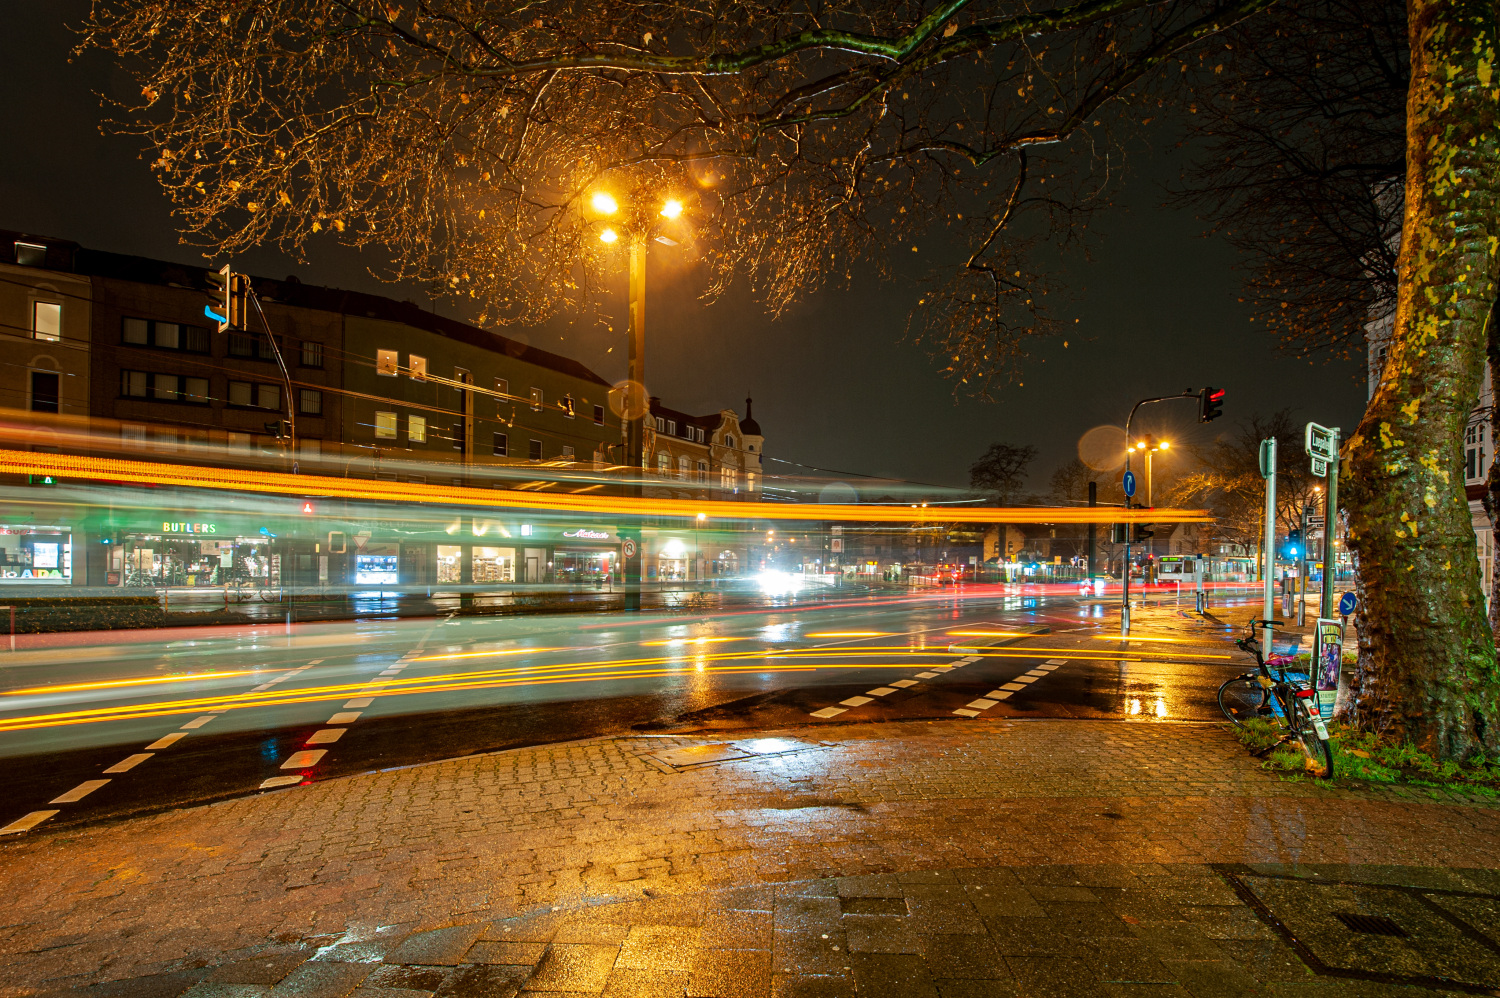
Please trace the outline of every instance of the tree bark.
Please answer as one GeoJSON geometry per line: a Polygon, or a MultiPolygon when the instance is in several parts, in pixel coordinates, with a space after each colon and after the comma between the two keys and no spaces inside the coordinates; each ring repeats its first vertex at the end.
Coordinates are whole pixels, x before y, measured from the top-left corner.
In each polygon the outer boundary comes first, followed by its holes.
{"type": "Polygon", "coordinates": [[[1500,428],[1500,407],[1493,403],[1500,398],[1500,323],[1500,298],[1493,304],[1489,315],[1486,342],[1492,403],[1488,423],[1490,431],[1489,438],[1484,444],[1492,453],[1492,462],[1488,471],[1483,505],[1492,529],[1492,551],[1489,583],[1491,596],[1489,608],[1489,623],[1496,642],[1500,647],[1500,600],[1493,597],[1500,592],[1500,552],[1493,550],[1494,526],[1500,522],[1500,459],[1500,453],[1495,453],[1496,441],[1496,430],[1500,428]]]}
{"type": "Polygon", "coordinates": [[[1351,441],[1345,469],[1351,545],[1357,553],[1365,596],[1353,715],[1359,725],[1401,738],[1442,759],[1462,759],[1500,746],[1500,674],[1480,587],[1475,541],[1464,490],[1462,434],[1478,393],[1486,347],[1486,321],[1496,296],[1500,177],[1500,86],[1494,9],[1490,0],[1408,0],[1412,68],[1407,109],[1407,173],[1396,321],[1386,374],[1351,441]]]}

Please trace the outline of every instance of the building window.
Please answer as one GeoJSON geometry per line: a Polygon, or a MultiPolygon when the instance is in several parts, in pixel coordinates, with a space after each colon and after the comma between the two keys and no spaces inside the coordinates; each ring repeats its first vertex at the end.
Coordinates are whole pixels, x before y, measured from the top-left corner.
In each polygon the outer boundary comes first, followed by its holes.
{"type": "Polygon", "coordinates": [[[277,410],[282,408],[280,397],[281,388],[278,386],[261,384],[256,386],[257,406],[264,409],[277,410]]]}
{"type": "Polygon", "coordinates": [[[201,377],[184,377],[183,382],[183,400],[190,403],[204,405],[209,404],[209,379],[201,377]]]}
{"type": "Polygon", "coordinates": [[[707,484],[709,478],[709,466],[707,461],[698,461],[698,482],[707,484]]]}
{"type": "Polygon", "coordinates": [[[46,262],[46,245],[15,241],[14,246],[16,263],[21,266],[44,267],[46,262]]]}
{"type": "Polygon", "coordinates": [[[231,331],[228,340],[228,355],[233,357],[254,358],[256,353],[255,335],[250,333],[231,331]]]}
{"type": "Polygon", "coordinates": [[[575,451],[573,445],[562,445],[561,457],[568,461],[573,461],[575,458],[575,451]]]}
{"type": "Polygon", "coordinates": [[[60,374],[56,372],[32,371],[30,375],[30,409],[35,412],[56,413],[60,412],[60,374]]]}
{"type": "Polygon", "coordinates": [[[230,381],[228,385],[228,404],[234,406],[251,407],[254,403],[254,385],[248,382],[236,381],[230,381]]]}
{"type": "Polygon", "coordinates": [[[37,301],[33,303],[33,331],[35,340],[58,341],[61,337],[61,304],[57,303],[37,301]]]}
{"type": "Polygon", "coordinates": [[[706,431],[701,427],[696,430],[696,441],[699,443],[705,443],[706,439],[706,431]]]}
{"type": "Polygon", "coordinates": [[[314,368],[320,368],[324,367],[323,356],[323,343],[314,341],[305,340],[301,341],[300,359],[300,366],[314,368]]]}
{"type": "Polygon", "coordinates": [[[458,419],[453,423],[452,430],[452,442],[454,450],[465,451],[466,447],[466,425],[464,419],[458,419]]]}
{"type": "Polygon", "coordinates": [[[408,374],[414,380],[426,380],[428,373],[427,358],[414,354],[409,354],[408,374]]]}
{"type": "Polygon", "coordinates": [[[179,393],[178,375],[154,374],[152,378],[153,397],[159,401],[177,401],[179,393]]]}
{"type": "Polygon", "coordinates": [[[747,472],[746,483],[746,492],[754,492],[756,488],[756,475],[752,472],[747,472]]]}
{"type": "MultiPolygon", "coordinates": [[[[121,342],[128,345],[141,346],[150,346],[160,349],[207,355],[211,352],[211,338],[207,328],[176,323],[155,321],[138,318],[127,317],[122,319],[121,342]]],[[[244,356],[253,356],[253,343],[249,347],[252,352],[244,356]]]]}
{"type": "Polygon", "coordinates": [[[544,398],[542,389],[533,386],[530,391],[531,408],[535,411],[540,411],[543,407],[544,398]]]}
{"type": "Polygon", "coordinates": [[[569,395],[565,395],[561,403],[565,416],[570,419],[575,418],[575,400],[569,395]]]}
{"type": "Polygon", "coordinates": [[[413,415],[408,415],[408,440],[412,443],[425,443],[427,430],[425,417],[413,415]]]}
{"type": "Polygon", "coordinates": [[[147,372],[122,370],[121,375],[121,395],[128,397],[147,397],[148,376],[147,372]]]}
{"type": "Polygon", "coordinates": [[[605,419],[605,411],[603,405],[595,405],[593,408],[593,420],[596,425],[604,425],[605,419]]]}
{"type": "Polygon", "coordinates": [[[665,417],[655,417],[655,427],[658,432],[665,432],[665,417]]]}
{"type": "Polygon", "coordinates": [[[398,351],[379,349],[377,353],[376,373],[380,376],[396,377],[399,364],[398,359],[398,351]]]}
{"type": "Polygon", "coordinates": [[[667,434],[675,436],[677,433],[677,424],[675,420],[667,420],[666,429],[667,434]]]}
{"type": "Polygon", "coordinates": [[[494,383],[495,391],[502,395],[510,395],[508,379],[495,378],[494,383]]]}
{"type": "Polygon", "coordinates": [[[149,345],[149,322],[144,319],[127,317],[122,320],[122,343],[132,345],[149,345]]]}
{"type": "Polygon", "coordinates": [[[299,411],[304,414],[311,415],[322,415],[323,409],[323,394],[320,390],[302,389],[299,392],[299,411]]]}
{"type": "Polygon", "coordinates": [[[678,457],[678,477],[683,481],[689,480],[690,476],[690,462],[689,458],[685,456],[678,457]]]}
{"type": "Polygon", "coordinates": [[[377,411],[375,415],[374,433],[376,438],[383,439],[394,439],[397,435],[397,413],[377,411]]]}
{"type": "Polygon", "coordinates": [[[508,455],[508,435],[503,432],[493,432],[493,455],[503,457],[508,455]]]}
{"type": "Polygon", "coordinates": [[[532,438],[529,442],[529,449],[528,456],[530,460],[537,461],[542,460],[542,440],[532,438]]]}
{"type": "Polygon", "coordinates": [[[658,473],[664,476],[670,473],[670,456],[664,451],[659,451],[657,455],[657,467],[658,473]]]}

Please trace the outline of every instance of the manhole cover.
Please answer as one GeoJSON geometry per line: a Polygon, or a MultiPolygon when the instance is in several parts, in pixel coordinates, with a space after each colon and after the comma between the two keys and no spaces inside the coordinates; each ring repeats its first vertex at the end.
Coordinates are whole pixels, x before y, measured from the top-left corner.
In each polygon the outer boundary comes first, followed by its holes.
{"type": "Polygon", "coordinates": [[[658,751],[641,757],[660,768],[674,771],[757,757],[776,756],[805,750],[812,747],[808,743],[786,738],[756,738],[742,741],[695,744],[658,751]]]}
{"type": "Polygon", "coordinates": [[[1252,893],[1267,917],[1296,945],[1314,971],[1364,979],[1429,983],[1444,981],[1471,987],[1500,988],[1500,941],[1495,938],[1496,925],[1490,920],[1470,921],[1465,914],[1491,910],[1492,898],[1399,886],[1305,880],[1300,877],[1241,874],[1231,877],[1252,893]]]}

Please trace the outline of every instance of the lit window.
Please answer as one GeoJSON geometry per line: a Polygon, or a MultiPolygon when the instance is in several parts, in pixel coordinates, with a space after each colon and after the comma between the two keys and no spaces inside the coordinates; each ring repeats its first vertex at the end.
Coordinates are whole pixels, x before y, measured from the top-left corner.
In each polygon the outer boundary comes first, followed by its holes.
{"type": "Polygon", "coordinates": [[[319,342],[303,340],[301,344],[301,351],[300,364],[305,367],[318,368],[323,368],[323,344],[319,342]]]}
{"type": "Polygon", "coordinates": [[[183,381],[183,396],[186,401],[198,404],[207,404],[209,400],[208,396],[209,390],[209,382],[207,378],[195,377],[185,377],[183,381]]]}
{"type": "Polygon", "coordinates": [[[153,345],[159,348],[177,350],[181,345],[181,326],[175,323],[161,322],[154,322],[153,327],[153,345]]]}
{"type": "Polygon", "coordinates": [[[746,492],[754,492],[756,488],[756,475],[752,472],[747,472],[746,487],[746,492]]]}
{"type": "Polygon", "coordinates": [[[427,362],[426,358],[415,354],[409,354],[409,374],[412,379],[417,380],[422,380],[426,379],[428,371],[427,362]]]}
{"type": "Polygon", "coordinates": [[[575,451],[573,445],[563,445],[562,450],[561,457],[566,460],[571,461],[575,459],[575,451]]]}
{"type": "Polygon", "coordinates": [[[542,459],[542,441],[538,439],[531,439],[529,442],[529,459],[536,461],[542,459]]]}
{"type": "Polygon", "coordinates": [[[667,475],[670,470],[670,456],[664,451],[659,451],[657,457],[657,464],[658,472],[663,475],[667,475]]]}
{"type": "Polygon", "coordinates": [[[129,397],[143,397],[147,395],[148,376],[147,372],[133,371],[121,371],[121,395],[129,397]]]}
{"type": "Polygon", "coordinates": [[[136,345],[147,345],[149,341],[149,325],[146,320],[137,318],[124,318],[122,322],[122,343],[136,345]]]}
{"type": "Polygon", "coordinates": [[[569,395],[563,397],[562,404],[566,417],[571,419],[575,417],[575,403],[573,398],[569,395]]]}
{"type": "Polygon", "coordinates": [[[408,415],[408,441],[415,443],[424,443],[426,439],[427,427],[425,417],[413,415],[408,415]]]}
{"type": "Polygon", "coordinates": [[[301,389],[299,393],[299,411],[304,414],[311,415],[321,415],[323,411],[323,394],[320,390],[306,389],[301,389]]]}
{"type": "Polygon", "coordinates": [[[397,435],[397,414],[393,412],[379,412],[375,412],[375,437],[383,439],[394,439],[397,435]]]}
{"type": "Polygon", "coordinates": [[[494,432],[493,437],[493,455],[503,457],[508,455],[508,435],[503,432],[494,432]]]}
{"type": "Polygon", "coordinates": [[[234,381],[229,381],[228,404],[235,406],[253,406],[253,386],[250,382],[234,381]]]}
{"type": "Polygon", "coordinates": [[[152,375],[153,390],[153,397],[160,401],[176,401],[178,397],[178,379],[177,375],[156,374],[152,375]]]}
{"type": "Polygon", "coordinates": [[[48,302],[35,302],[33,308],[33,325],[34,337],[39,340],[58,341],[61,337],[61,304],[48,302]]]}
{"type": "Polygon", "coordinates": [[[543,406],[543,390],[534,386],[530,391],[531,406],[534,411],[540,411],[543,406]]]}
{"type": "Polygon", "coordinates": [[[707,483],[709,479],[709,466],[707,461],[698,461],[698,479],[700,483],[707,483]]]}
{"type": "Polygon", "coordinates": [[[380,349],[377,353],[376,373],[381,376],[396,377],[399,364],[397,351],[380,349]]]}
{"type": "Polygon", "coordinates": [[[684,456],[678,457],[678,477],[683,480],[688,480],[690,477],[690,459],[684,456]]]}
{"type": "Polygon", "coordinates": [[[282,389],[278,386],[268,385],[257,385],[257,405],[262,409],[277,410],[281,409],[280,393],[282,389]]]}

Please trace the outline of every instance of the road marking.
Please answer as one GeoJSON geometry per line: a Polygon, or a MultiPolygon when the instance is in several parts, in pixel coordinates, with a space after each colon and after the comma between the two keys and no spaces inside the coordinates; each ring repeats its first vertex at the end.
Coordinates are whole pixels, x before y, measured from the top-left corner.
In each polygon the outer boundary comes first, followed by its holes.
{"type": "Polygon", "coordinates": [[[926,679],[937,678],[938,673],[932,672],[917,673],[917,678],[922,679],[926,679]]]}
{"type": "Polygon", "coordinates": [[[347,730],[346,728],[327,728],[315,732],[305,743],[306,745],[331,744],[338,741],[347,730]]]}
{"type": "Polygon", "coordinates": [[[855,696],[839,702],[841,705],[852,708],[862,706],[865,704],[872,702],[872,698],[865,696],[855,696]]]}
{"type": "Polygon", "coordinates": [[[345,711],[334,714],[326,723],[333,725],[347,724],[356,720],[361,716],[362,711],[345,711]]]}
{"type": "Polygon", "coordinates": [[[299,775],[294,776],[278,776],[269,778],[265,780],[259,785],[259,789],[266,789],[300,783],[303,778],[299,775]]]}
{"type": "Polygon", "coordinates": [[[312,767],[325,755],[327,750],[319,749],[317,750],[306,750],[296,752],[281,764],[280,769],[296,769],[312,767]]]}
{"type": "Polygon", "coordinates": [[[31,812],[5,826],[0,828],[0,834],[9,834],[29,831],[37,825],[60,812],[56,810],[42,810],[31,812]]]}
{"type": "Polygon", "coordinates": [[[984,710],[996,705],[996,701],[988,699],[978,699],[966,705],[970,708],[978,710],[984,710]]]}
{"type": "Polygon", "coordinates": [[[917,684],[915,680],[904,679],[891,682],[889,685],[893,687],[904,689],[917,684]]]}
{"type": "Polygon", "coordinates": [[[954,714],[969,717],[976,717],[981,713],[977,710],[975,710],[960,708],[953,711],[954,714]]]}
{"type": "Polygon", "coordinates": [[[953,710],[954,714],[970,717],[978,716],[980,711],[994,706],[999,702],[1009,698],[1015,693],[1029,688],[1029,684],[1048,675],[1059,666],[1066,664],[1066,660],[1050,660],[1045,664],[1038,667],[1027,674],[1016,677],[1015,681],[1006,684],[996,690],[992,690],[983,698],[970,702],[965,709],[953,710]]]}
{"type": "Polygon", "coordinates": [[[347,709],[368,707],[372,702],[372,698],[364,697],[350,700],[343,704],[343,707],[347,709]]]}
{"type": "Polygon", "coordinates": [[[48,803],[55,804],[75,802],[112,781],[105,779],[86,781],[68,792],[53,799],[48,803]]]}
{"type": "Polygon", "coordinates": [[[114,774],[126,772],[143,762],[153,757],[154,753],[138,753],[129,756],[114,765],[102,771],[107,774],[114,774]]]}
{"type": "Polygon", "coordinates": [[[251,692],[261,692],[269,689],[276,684],[272,682],[268,682],[259,686],[252,688],[251,692]]]}
{"type": "Polygon", "coordinates": [[[183,730],[191,730],[200,728],[204,725],[213,720],[218,715],[205,715],[197,718],[181,726],[183,730]]]}
{"type": "Polygon", "coordinates": [[[1015,677],[1014,682],[1022,684],[1029,684],[1034,682],[1041,677],[1025,674],[1015,677]]]}
{"type": "Polygon", "coordinates": [[[169,747],[186,736],[186,732],[181,731],[177,731],[164,736],[145,747],[149,751],[164,749],[169,747]]]}
{"type": "Polygon", "coordinates": [[[812,712],[810,716],[822,718],[830,718],[845,712],[846,708],[828,707],[818,711],[812,712]]]}
{"type": "Polygon", "coordinates": [[[997,700],[1002,700],[1007,699],[1011,696],[1013,691],[1003,690],[995,690],[985,695],[990,699],[997,700]]]}
{"type": "Polygon", "coordinates": [[[1054,667],[1060,666],[1066,663],[1067,660],[1054,659],[1052,660],[1047,660],[1046,665],[1054,667]]]}
{"type": "Polygon", "coordinates": [[[867,691],[866,690],[866,695],[871,696],[880,696],[882,697],[896,692],[896,689],[889,687],[881,687],[867,691]]]}
{"type": "Polygon", "coordinates": [[[1026,688],[1024,684],[1016,683],[1010,683],[1002,686],[1002,690],[1014,692],[1022,690],[1026,688]]]}

